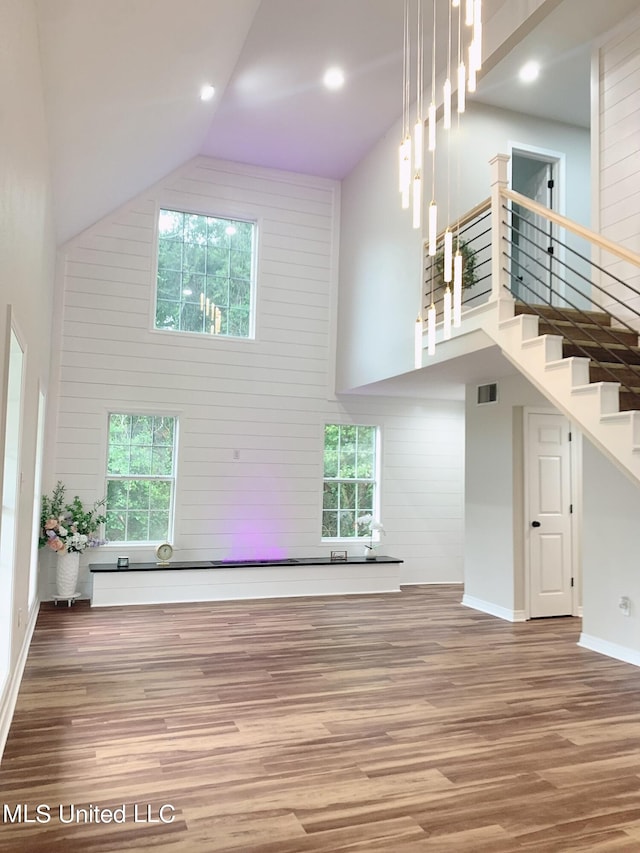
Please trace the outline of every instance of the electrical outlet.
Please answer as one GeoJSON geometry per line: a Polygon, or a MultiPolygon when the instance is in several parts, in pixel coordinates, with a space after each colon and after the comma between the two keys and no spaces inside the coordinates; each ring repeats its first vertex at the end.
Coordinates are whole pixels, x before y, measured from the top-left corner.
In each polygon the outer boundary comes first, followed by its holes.
{"type": "Polygon", "coordinates": [[[619,608],[623,616],[630,616],[631,601],[630,601],[629,597],[625,596],[621,596],[619,602],[619,608]]]}

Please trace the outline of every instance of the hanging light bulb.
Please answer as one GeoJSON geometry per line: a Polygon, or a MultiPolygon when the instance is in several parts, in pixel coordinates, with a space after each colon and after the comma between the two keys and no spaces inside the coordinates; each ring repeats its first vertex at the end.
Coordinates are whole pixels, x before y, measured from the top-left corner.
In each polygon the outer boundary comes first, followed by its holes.
{"type": "Polygon", "coordinates": [[[422,118],[419,116],[414,127],[414,139],[413,143],[414,147],[414,168],[418,170],[422,169],[423,161],[423,130],[424,124],[422,118]]]}
{"type": "Polygon", "coordinates": [[[411,141],[410,137],[406,137],[403,144],[404,148],[404,154],[402,162],[401,188],[402,196],[402,209],[409,209],[410,200],[411,174],[411,141]]]}
{"type": "Polygon", "coordinates": [[[413,228],[418,230],[421,226],[422,193],[422,185],[420,173],[418,172],[414,175],[413,184],[413,228]]]}
{"type": "Polygon", "coordinates": [[[454,260],[454,280],[453,303],[453,324],[455,328],[459,328],[461,324],[462,294],[462,284],[463,258],[458,247],[454,260]]]}
{"type": "Polygon", "coordinates": [[[451,130],[451,112],[452,90],[450,79],[447,79],[444,84],[443,91],[443,105],[444,109],[443,118],[443,126],[445,130],[451,130]]]}
{"type": "Polygon", "coordinates": [[[427,320],[428,346],[428,354],[431,355],[435,354],[436,332],[436,309],[434,304],[432,303],[428,311],[427,320]]]}
{"type": "Polygon", "coordinates": [[[444,237],[444,281],[447,283],[451,282],[453,277],[453,232],[447,227],[444,237]]]}
{"type": "Polygon", "coordinates": [[[414,366],[416,370],[422,367],[423,334],[423,321],[421,315],[418,315],[415,325],[414,340],[414,366]]]}
{"type": "Polygon", "coordinates": [[[469,93],[475,93],[477,84],[476,70],[470,64],[469,73],[467,87],[469,93]]]}
{"type": "Polygon", "coordinates": [[[473,21],[473,38],[472,43],[474,58],[474,67],[476,71],[480,71],[482,64],[482,4],[481,0],[474,0],[473,21]]]}
{"type": "Polygon", "coordinates": [[[466,0],[466,5],[465,24],[468,26],[472,26],[474,22],[474,0],[466,0]]]}
{"type": "Polygon", "coordinates": [[[482,16],[482,0],[474,0],[473,15],[473,22],[474,28],[481,26],[482,16]]]}
{"type": "Polygon", "coordinates": [[[476,71],[481,70],[482,61],[481,60],[481,27],[479,32],[474,32],[474,36],[469,47],[469,61],[470,69],[472,68],[476,71]]]}
{"type": "Polygon", "coordinates": [[[437,233],[437,205],[434,199],[432,200],[429,206],[428,233],[429,246],[428,247],[428,254],[432,257],[436,255],[437,233]]]}
{"type": "Polygon", "coordinates": [[[447,286],[444,296],[444,316],[443,339],[451,339],[452,310],[452,295],[450,287],[447,286]]]}
{"type": "Polygon", "coordinates": [[[466,86],[466,68],[464,62],[460,62],[458,69],[458,99],[457,110],[460,114],[465,112],[466,104],[465,92],[466,86]]]}
{"type": "Polygon", "coordinates": [[[436,149],[436,105],[432,102],[428,109],[428,150],[432,152],[436,149]]]}

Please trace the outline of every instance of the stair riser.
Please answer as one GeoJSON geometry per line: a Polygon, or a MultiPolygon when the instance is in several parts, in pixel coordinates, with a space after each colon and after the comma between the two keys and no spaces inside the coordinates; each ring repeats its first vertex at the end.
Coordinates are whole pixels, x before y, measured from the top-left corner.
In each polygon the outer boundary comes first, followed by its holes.
{"type": "Polygon", "coordinates": [[[606,326],[610,325],[610,319],[609,315],[600,312],[580,311],[573,309],[559,309],[546,306],[535,306],[535,310],[517,303],[515,305],[515,314],[531,314],[557,320],[565,320],[569,318],[579,322],[585,322],[587,317],[595,323],[606,326]]]}
{"type": "MultiPolygon", "coordinates": [[[[574,356],[587,356],[597,361],[609,363],[617,361],[616,357],[611,355],[614,350],[609,350],[603,347],[599,347],[595,344],[591,345],[584,343],[580,349],[577,345],[565,341],[563,344],[563,357],[574,356]]],[[[623,348],[616,352],[626,363],[640,365],[640,350],[632,352],[623,348]]]]}
{"type": "Polygon", "coordinates": [[[640,364],[637,371],[630,368],[620,366],[608,365],[609,372],[591,362],[589,369],[589,382],[612,381],[618,381],[630,387],[640,387],[640,364]]]}
{"type": "Polygon", "coordinates": [[[619,411],[634,411],[640,409],[640,394],[636,394],[625,391],[621,389],[619,393],[619,411]]]}
{"type": "Polygon", "coordinates": [[[579,328],[574,327],[570,325],[560,324],[556,327],[552,324],[541,320],[539,324],[539,334],[561,334],[568,338],[577,338],[581,340],[598,341],[606,344],[617,343],[623,343],[633,347],[638,345],[638,336],[634,333],[622,330],[601,329],[598,326],[581,324],[579,328]]]}

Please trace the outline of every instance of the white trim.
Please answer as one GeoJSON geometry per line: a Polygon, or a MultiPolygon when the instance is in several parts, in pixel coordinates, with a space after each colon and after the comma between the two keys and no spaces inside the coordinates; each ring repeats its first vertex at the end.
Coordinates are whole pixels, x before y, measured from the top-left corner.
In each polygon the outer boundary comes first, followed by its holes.
{"type": "Polygon", "coordinates": [[[155,208],[152,243],[150,283],[152,290],[152,297],[149,301],[149,322],[148,329],[150,333],[188,335],[208,340],[231,340],[235,342],[256,341],[258,284],[258,276],[260,267],[259,256],[261,243],[260,234],[262,223],[262,217],[254,215],[219,214],[205,208],[187,209],[183,206],[178,206],[173,202],[163,202],[161,198],[155,200],[155,208]],[[157,311],[158,289],[159,231],[159,216],[161,210],[178,213],[222,220],[244,222],[253,225],[251,257],[250,307],[250,327],[248,336],[240,336],[224,334],[212,335],[202,332],[178,329],[160,329],[155,326],[157,311]]]}
{"type": "Polygon", "coordinates": [[[555,178],[558,191],[554,210],[561,215],[565,215],[566,195],[566,153],[550,149],[509,140],[508,145],[509,158],[508,165],[508,188],[513,190],[512,181],[512,163],[514,151],[525,158],[547,163],[555,163],[558,167],[558,172],[555,178]]]}
{"type": "MultiPolygon", "coordinates": [[[[548,164],[557,167],[553,173],[554,189],[557,189],[557,193],[554,197],[555,203],[551,209],[562,215],[566,215],[566,152],[562,152],[537,146],[516,142],[509,140],[508,147],[510,158],[508,162],[508,188],[513,190],[512,179],[512,167],[514,152],[524,158],[548,164]]],[[[566,257],[566,251],[563,245],[559,244],[556,258],[561,265],[566,257]]],[[[561,243],[565,241],[565,235],[561,230],[558,234],[554,235],[556,240],[560,239],[561,243]]],[[[561,295],[565,295],[565,284],[560,280],[558,290],[561,295]]]]}
{"type": "Polygon", "coordinates": [[[583,491],[583,435],[577,424],[570,420],[570,429],[572,438],[570,452],[571,478],[570,476],[571,487],[570,502],[573,508],[570,520],[571,524],[572,550],[572,576],[574,580],[572,591],[572,616],[581,618],[583,614],[582,601],[582,588],[583,584],[582,573],[583,491]]]}
{"type": "Polygon", "coordinates": [[[462,605],[488,614],[512,623],[528,621],[524,610],[510,610],[491,602],[489,602],[464,594],[462,600],[462,605]]]}
{"type": "Polygon", "coordinates": [[[640,667],[640,651],[606,641],[596,637],[581,632],[577,645],[581,647],[618,660],[640,667]]]}
{"type": "Polygon", "coordinates": [[[529,539],[528,535],[530,514],[529,493],[528,450],[530,440],[529,419],[530,414],[559,415],[567,420],[572,438],[570,445],[570,488],[569,501],[573,506],[574,511],[570,514],[571,556],[571,571],[574,582],[571,592],[571,616],[580,616],[581,584],[581,537],[582,509],[581,502],[578,498],[582,492],[582,434],[573,422],[557,409],[532,406],[525,406],[523,410],[523,429],[524,433],[523,462],[524,517],[523,522],[523,541],[524,551],[523,558],[524,576],[523,580],[526,618],[531,618],[530,591],[531,573],[529,539]]]}
{"type": "Polygon", "coordinates": [[[30,616],[26,629],[21,650],[15,664],[12,675],[4,695],[1,699],[0,710],[0,763],[3,754],[13,717],[24,670],[40,607],[40,601],[37,599],[30,616]]]}
{"type": "Polygon", "coordinates": [[[45,423],[47,403],[47,397],[41,381],[39,385],[36,425],[36,440],[34,464],[34,483],[32,513],[31,544],[31,553],[29,569],[28,598],[28,604],[31,608],[37,599],[39,585],[38,570],[39,559],[38,561],[42,491],[42,485],[44,462],[45,430],[45,423]]]}
{"type": "MultiPolygon", "coordinates": [[[[173,468],[172,475],[158,479],[171,481],[172,487],[170,505],[170,515],[167,539],[175,548],[175,521],[177,509],[178,476],[179,466],[178,453],[180,445],[180,415],[177,410],[173,408],[169,411],[161,411],[155,406],[133,406],[127,411],[117,411],[112,407],[102,407],[106,413],[101,428],[101,433],[103,468],[103,482],[104,488],[101,493],[107,498],[109,481],[113,479],[140,479],[151,480],[156,479],[150,475],[117,475],[110,476],[108,472],[109,448],[109,421],[111,415],[173,418],[174,422],[173,468]]],[[[108,544],[118,551],[134,546],[144,547],[153,550],[160,540],[137,541],[133,542],[114,540],[109,540],[108,544]]],[[[105,502],[105,514],[107,509],[105,502]]],[[[106,533],[106,523],[104,529],[106,533]]]]}
{"type": "Polygon", "coordinates": [[[337,183],[332,192],[332,221],[333,225],[331,243],[331,259],[329,315],[329,330],[327,372],[327,401],[336,401],[337,352],[338,330],[340,246],[341,214],[341,184],[337,183]]]}

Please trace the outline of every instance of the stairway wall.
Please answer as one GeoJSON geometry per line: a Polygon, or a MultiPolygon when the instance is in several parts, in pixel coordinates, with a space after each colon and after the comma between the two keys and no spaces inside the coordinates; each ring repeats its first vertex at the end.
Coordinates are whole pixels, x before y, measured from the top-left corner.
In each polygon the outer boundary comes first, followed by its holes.
{"type": "Polygon", "coordinates": [[[582,645],[640,665],[640,516],[640,490],[585,438],[583,452],[583,630],[582,645]],[[630,616],[624,616],[618,606],[621,595],[631,599],[630,616]]]}
{"type": "MultiPolygon", "coordinates": [[[[413,328],[421,302],[421,259],[422,231],[411,229],[411,212],[401,210],[397,179],[397,148],[401,130],[397,122],[342,183],[336,390],[344,391],[413,370],[413,328]]],[[[588,130],[474,103],[468,109],[461,127],[462,160],[461,165],[460,197],[451,200],[451,221],[489,196],[491,179],[489,161],[497,152],[508,152],[510,143],[526,144],[566,153],[565,214],[582,224],[589,225],[590,154],[588,130]]],[[[437,170],[436,196],[443,218],[447,205],[446,159],[444,149],[440,155],[443,166],[437,170]]]]}
{"type": "MultiPolygon", "coordinates": [[[[640,214],[640,169],[638,153],[638,128],[640,120],[640,14],[636,13],[606,37],[596,53],[595,62],[598,87],[594,94],[593,134],[594,222],[603,235],[640,254],[640,230],[637,225],[640,214]]],[[[603,254],[600,262],[610,272],[640,291],[640,269],[603,254]]],[[[611,291],[627,301],[630,294],[618,285],[611,285],[611,291]]],[[[629,301],[636,310],[640,310],[640,295],[629,301]]],[[[614,313],[625,313],[617,307],[612,307],[614,313]]],[[[633,323],[640,329],[640,321],[635,317],[633,323]]]]}
{"type": "MultiPolygon", "coordinates": [[[[507,619],[521,618],[524,610],[524,564],[523,415],[524,407],[538,407],[554,410],[548,401],[519,373],[498,379],[498,402],[481,406],[476,405],[476,384],[466,387],[465,515],[465,603],[507,619]]],[[[487,377],[489,383],[497,377],[487,377]]]]}

